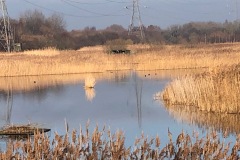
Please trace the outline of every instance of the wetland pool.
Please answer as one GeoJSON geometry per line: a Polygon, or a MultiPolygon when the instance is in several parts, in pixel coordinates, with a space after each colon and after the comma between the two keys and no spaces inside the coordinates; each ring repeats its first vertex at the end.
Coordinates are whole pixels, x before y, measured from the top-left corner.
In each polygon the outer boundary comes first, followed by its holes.
{"type": "Polygon", "coordinates": [[[56,131],[60,134],[65,134],[65,119],[68,123],[70,131],[74,129],[79,130],[80,125],[84,127],[89,119],[90,123],[90,130],[94,129],[97,123],[101,130],[103,126],[110,127],[112,132],[119,130],[123,131],[126,138],[126,145],[133,145],[136,137],[140,137],[143,131],[145,136],[152,137],[159,135],[162,144],[168,143],[168,128],[171,132],[174,140],[183,131],[191,134],[196,131],[203,136],[212,130],[216,130],[220,134],[226,130],[230,133],[227,141],[235,142],[235,135],[240,133],[239,126],[240,117],[236,115],[216,115],[194,112],[189,112],[182,109],[167,109],[162,102],[153,100],[153,95],[158,92],[163,90],[166,85],[174,78],[183,74],[178,71],[151,71],[139,72],[125,71],[123,72],[112,72],[91,74],[96,80],[96,84],[94,89],[84,89],[84,79],[91,75],[87,74],[56,76],[11,77],[7,78],[0,78],[0,105],[1,109],[0,116],[0,122],[1,126],[8,124],[19,124],[36,123],[51,129],[52,136],[56,131]]]}

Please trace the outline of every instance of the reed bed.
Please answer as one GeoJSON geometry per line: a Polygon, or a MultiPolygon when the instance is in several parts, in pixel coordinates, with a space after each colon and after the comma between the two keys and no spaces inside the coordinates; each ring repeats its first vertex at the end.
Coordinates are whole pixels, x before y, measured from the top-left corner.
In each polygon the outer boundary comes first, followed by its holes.
{"type": "Polygon", "coordinates": [[[41,56],[39,57],[43,56],[50,57],[55,56],[60,54],[60,51],[55,48],[44,48],[46,49],[33,50],[25,51],[22,53],[23,55],[34,56],[41,56]]]}
{"type": "Polygon", "coordinates": [[[187,76],[183,78],[179,78],[170,83],[164,90],[162,93],[158,94],[164,101],[166,105],[174,107],[174,106],[178,107],[179,105],[188,107],[190,111],[192,108],[196,108],[201,111],[219,113],[240,114],[240,107],[239,103],[240,97],[240,65],[235,65],[230,67],[222,67],[211,70],[202,74],[194,75],[187,76]]]}
{"type": "Polygon", "coordinates": [[[236,138],[236,142],[234,144],[224,143],[224,138],[222,141],[216,132],[212,132],[208,134],[203,138],[199,137],[198,133],[194,133],[191,135],[181,132],[175,141],[172,139],[172,135],[170,131],[168,131],[168,136],[169,142],[161,148],[161,142],[160,137],[150,138],[142,134],[140,138],[136,138],[135,143],[131,147],[126,147],[125,142],[125,137],[122,131],[117,131],[113,133],[108,129],[104,128],[100,130],[97,125],[91,134],[87,125],[85,131],[80,127],[79,131],[75,130],[64,135],[60,135],[56,132],[54,133],[54,137],[52,141],[45,133],[35,133],[34,137],[26,140],[18,141],[8,141],[6,150],[0,152],[0,157],[2,160],[11,159],[81,159],[95,160],[100,159],[140,159],[215,159],[222,159],[235,160],[240,158],[239,152],[240,148],[240,135],[236,138]]]}
{"type": "Polygon", "coordinates": [[[37,75],[67,74],[78,73],[101,72],[112,70],[112,71],[127,70],[138,70],[136,71],[144,70],[171,69],[203,68],[208,67],[214,67],[222,65],[231,65],[240,63],[240,48],[238,43],[234,44],[208,45],[193,48],[189,48],[184,46],[147,46],[149,45],[132,47],[136,51],[129,55],[121,54],[108,54],[97,47],[97,49],[87,49],[90,51],[57,51],[54,49],[48,49],[40,51],[29,51],[21,53],[0,54],[0,76],[14,76],[37,75]]]}

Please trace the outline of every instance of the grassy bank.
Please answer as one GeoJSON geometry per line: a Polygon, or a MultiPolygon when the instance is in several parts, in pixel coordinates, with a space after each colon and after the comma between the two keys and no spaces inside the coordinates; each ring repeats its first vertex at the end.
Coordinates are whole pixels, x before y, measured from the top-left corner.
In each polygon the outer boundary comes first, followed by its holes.
{"type": "Polygon", "coordinates": [[[224,138],[222,141],[215,132],[207,134],[205,138],[200,138],[196,132],[191,135],[184,133],[179,134],[179,135],[175,141],[173,140],[170,131],[168,135],[169,142],[165,146],[161,147],[161,141],[159,137],[149,138],[143,134],[140,138],[136,138],[135,143],[130,147],[125,146],[125,137],[122,131],[118,131],[114,133],[104,128],[101,131],[97,126],[91,134],[87,126],[84,132],[80,127],[80,131],[73,130],[73,131],[62,136],[56,133],[52,141],[44,134],[36,133],[33,138],[30,138],[24,141],[10,141],[8,142],[6,151],[0,151],[0,157],[2,160],[9,159],[79,159],[122,159],[227,159],[232,160],[239,159],[240,139],[240,135],[236,140],[236,142],[232,145],[224,143],[224,138]]]}
{"type": "Polygon", "coordinates": [[[54,49],[50,49],[33,51],[27,51],[20,53],[0,54],[0,76],[14,76],[37,75],[67,74],[74,73],[104,72],[110,70],[146,70],[169,69],[178,69],[212,67],[224,65],[236,64],[240,62],[240,49],[239,44],[224,44],[212,45],[198,46],[191,48],[184,46],[130,46],[132,54],[128,55],[120,54],[106,54],[103,49],[99,49],[99,45],[96,49],[83,49],[79,51],[59,51],[54,49]]]}
{"type": "Polygon", "coordinates": [[[196,108],[202,111],[211,112],[225,113],[238,114],[240,113],[240,107],[239,103],[240,97],[240,65],[236,65],[229,67],[224,67],[218,68],[202,74],[194,75],[187,76],[183,78],[179,78],[170,83],[164,90],[161,94],[159,94],[166,104],[168,106],[176,107],[180,105],[188,107],[189,109],[196,108]]]}

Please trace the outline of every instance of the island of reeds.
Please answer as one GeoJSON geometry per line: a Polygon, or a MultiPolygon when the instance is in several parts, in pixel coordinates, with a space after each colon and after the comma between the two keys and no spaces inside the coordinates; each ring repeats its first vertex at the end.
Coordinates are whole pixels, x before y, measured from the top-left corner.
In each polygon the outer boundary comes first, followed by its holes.
{"type": "Polygon", "coordinates": [[[199,111],[208,112],[219,113],[236,114],[240,114],[240,107],[239,103],[240,99],[240,65],[226,66],[212,69],[201,74],[194,75],[190,75],[173,80],[164,90],[161,94],[159,94],[167,106],[177,107],[182,106],[186,107],[190,110],[194,109],[198,109],[199,111]]]}

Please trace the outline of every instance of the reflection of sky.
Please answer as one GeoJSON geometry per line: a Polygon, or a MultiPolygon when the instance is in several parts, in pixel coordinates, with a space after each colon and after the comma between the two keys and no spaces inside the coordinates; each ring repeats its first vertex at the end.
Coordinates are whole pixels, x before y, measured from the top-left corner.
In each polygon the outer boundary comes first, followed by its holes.
{"type": "MultiPolygon", "coordinates": [[[[78,130],[80,125],[85,126],[86,122],[90,120],[91,127],[95,127],[95,124],[99,124],[101,130],[102,125],[110,126],[113,132],[119,129],[123,130],[127,139],[127,144],[131,145],[135,137],[140,136],[142,131],[147,135],[151,137],[158,135],[160,136],[162,143],[167,142],[167,133],[168,127],[175,137],[183,130],[191,134],[193,130],[198,130],[197,127],[177,122],[169,116],[167,112],[162,105],[157,102],[153,101],[153,94],[164,89],[162,88],[166,85],[167,81],[143,79],[142,92],[142,123],[141,128],[139,128],[136,102],[135,83],[133,79],[124,79],[124,81],[113,82],[113,81],[98,81],[95,88],[96,96],[91,102],[87,101],[85,95],[84,84],[78,84],[62,86],[59,89],[55,88],[46,90],[44,94],[44,98],[32,98],[38,95],[43,95],[42,92],[32,92],[33,95],[21,93],[14,94],[13,110],[12,111],[11,123],[16,124],[22,124],[30,122],[35,123],[39,123],[51,128],[54,131],[64,134],[65,129],[64,126],[65,117],[69,124],[70,130],[74,128],[78,130]]],[[[0,106],[5,107],[4,101],[0,101],[0,106]]]]}

